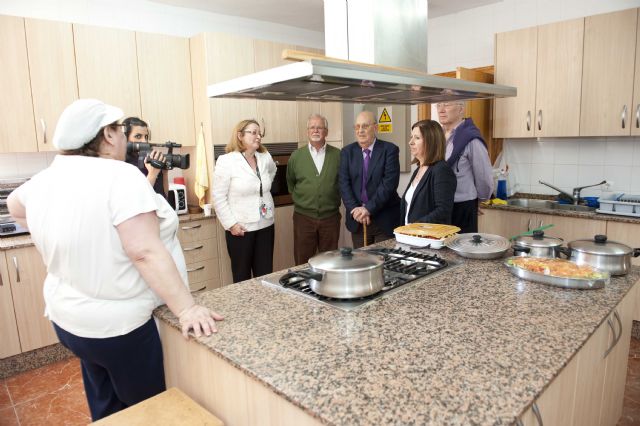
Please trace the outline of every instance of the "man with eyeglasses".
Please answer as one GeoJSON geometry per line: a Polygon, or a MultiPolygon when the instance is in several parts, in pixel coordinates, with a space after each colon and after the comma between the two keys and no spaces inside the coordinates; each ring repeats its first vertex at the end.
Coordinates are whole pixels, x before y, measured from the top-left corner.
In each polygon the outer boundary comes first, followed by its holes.
{"type": "Polygon", "coordinates": [[[493,174],[486,144],[479,130],[470,118],[464,118],[465,107],[464,102],[458,101],[457,102],[437,103],[438,120],[443,127],[447,141],[445,159],[453,170],[457,179],[457,184],[452,215],[452,224],[461,228],[461,233],[471,233],[478,232],[478,202],[490,198],[493,191],[493,174]]]}
{"type": "Polygon", "coordinates": [[[393,229],[400,224],[400,199],[397,193],[400,172],[399,155],[399,148],[393,144],[376,138],[378,126],[374,114],[369,111],[363,111],[357,116],[354,128],[357,141],[343,148],[341,154],[339,180],[342,199],[346,209],[346,227],[352,234],[353,244],[355,248],[393,238],[393,229]],[[363,240],[366,225],[367,242],[363,240]]]}
{"type": "Polygon", "coordinates": [[[328,134],[328,121],[323,115],[313,114],[307,119],[307,129],[308,145],[296,150],[291,156],[287,165],[287,179],[288,189],[292,196],[294,207],[293,221],[294,229],[294,257],[297,265],[307,263],[310,257],[317,253],[337,249],[340,229],[340,199],[338,183],[338,173],[340,157],[340,150],[326,143],[326,138],[328,134]]]}

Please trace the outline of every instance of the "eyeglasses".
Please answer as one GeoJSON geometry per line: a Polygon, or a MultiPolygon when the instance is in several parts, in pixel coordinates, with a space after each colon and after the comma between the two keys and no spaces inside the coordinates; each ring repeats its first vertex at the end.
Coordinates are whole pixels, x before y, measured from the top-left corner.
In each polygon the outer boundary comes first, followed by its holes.
{"type": "Polygon", "coordinates": [[[323,126],[314,126],[306,128],[311,131],[320,131],[325,129],[325,127],[323,126]]]}
{"type": "Polygon", "coordinates": [[[254,136],[259,135],[262,137],[262,134],[257,130],[244,130],[243,133],[248,134],[250,134],[254,136]]]}
{"type": "Polygon", "coordinates": [[[118,127],[120,127],[123,133],[126,133],[127,125],[128,124],[121,123],[117,123],[113,126],[118,127]]]}
{"type": "Polygon", "coordinates": [[[361,129],[363,130],[367,130],[368,129],[375,124],[371,123],[366,123],[364,124],[358,124],[354,125],[354,129],[357,131],[361,129]]]}

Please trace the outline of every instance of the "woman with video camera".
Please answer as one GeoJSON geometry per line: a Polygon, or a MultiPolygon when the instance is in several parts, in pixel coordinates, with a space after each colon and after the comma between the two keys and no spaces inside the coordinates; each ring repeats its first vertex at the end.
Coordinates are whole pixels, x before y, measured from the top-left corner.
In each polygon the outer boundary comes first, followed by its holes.
{"type": "Polygon", "coordinates": [[[155,193],[139,171],[124,162],[127,144],[120,120],[124,115],[122,110],[94,99],[80,99],[68,106],[59,117],[52,143],[60,151],[50,166],[11,193],[8,199],[9,213],[22,225],[28,228],[47,269],[43,292],[46,305],[45,314],[52,322],[60,342],[80,359],[85,390],[92,417],[94,421],[135,404],[165,390],[162,347],[152,311],[164,302],[178,318],[186,339],[191,328],[197,337],[217,332],[215,322],[223,317],[195,302],[189,291],[185,262],[177,236],[178,216],[165,200],[155,193]]]}
{"type": "MultiPolygon", "coordinates": [[[[161,169],[155,167],[149,162],[145,162],[144,167],[139,167],[139,151],[134,151],[130,153],[128,151],[126,157],[126,162],[135,166],[142,172],[153,187],[156,193],[163,195],[165,198],[168,190],[168,174],[163,172],[161,169]]],[[[149,143],[149,131],[148,124],[137,117],[127,117],[123,122],[125,135],[128,143],[149,143]]],[[[157,150],[153,150],[148,155],[150,159],[155,159],[164,162],[165,158],[164,154],[157,150]]]]}
{"type": "Polygon", "coordinates": [[[238,282],[273,272],[274,222],[274,202],[270,192],[272,183],[276,173],[276,164],[261,142],[264,134],[256,120],[243,120],[235,126],[230,141],[225,148],[226,154],[220,156],[216,162],[212,191],[213,202],[217,217],[226,231],[225,236],[232,269],[233,281],[238,282]]]}

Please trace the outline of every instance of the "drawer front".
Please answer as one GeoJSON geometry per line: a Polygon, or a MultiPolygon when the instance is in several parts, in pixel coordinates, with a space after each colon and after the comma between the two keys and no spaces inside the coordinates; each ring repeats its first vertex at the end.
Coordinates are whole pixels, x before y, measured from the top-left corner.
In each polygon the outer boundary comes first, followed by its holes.
{"type": "Polygon", "coordinates": [[[212,219],[208,219],[204,220],[200,220],[180,223],[178,227],[178,236],[179,240],[183,246],[194,241],[210,239],[216,237],[216,221],[212,219]]]}
{"type": "Polygon", "coordinates": [[[216,274],[218,270],[218,263],[217,259],[210,259],[206,260],[187,264],[187,270],[190,287],[194,284],[204,281],[218,278],[216,274]]]}
{"type": "Polygon", "coordinates": [[[195,283],[190,283],[190,291],[193,292],[203,290],[209,290],[221,287],[221,283],[219,279],[210,279],[212,280],[207,280],[195,283]]]}
{"type": "Polygon", "coordinates": [[[209,239],[205,240],[196,241],[189,243],[183,243],[182,248],[184,253],[185,261],[188,264],[201,261],[208,259],[214,259],[218,257],[217,240],[215,239],[209,239]]]}

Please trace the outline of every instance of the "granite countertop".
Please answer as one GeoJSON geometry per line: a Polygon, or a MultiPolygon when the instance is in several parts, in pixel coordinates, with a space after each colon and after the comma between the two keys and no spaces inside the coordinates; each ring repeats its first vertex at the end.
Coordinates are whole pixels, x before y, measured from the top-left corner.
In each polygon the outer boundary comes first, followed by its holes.
{"type": "MultiPolygon", "coordinates": [[[[27,235],[20,235],[12,237],[4,237],[0,238],[0,250],[6,250],[30,246],[34,245],[30,235],[26,234],[27,235]]],[[[192,221],[214,219],[216,215],[210,216],[206,216],[202,213],[195,214],[188,214],[178,215],[180,223],[192,221]]]]}
{"type": "MultiPolygon", "coordinates": [[[[479,205],[483,209],[494,209],[528,213],[540,213],[558,216],[571,217],[596,220],[611,221],[636,224],[640,224],[640,218],[638,217],[614,215],[603,214],[595,212],[584,212],[550,209],[540,208],[522,207],[506,205],[493,204],[489,205],[485,204],[479,205]]],[[[515,194],[511,199],[520,198],[545,199],[550,200],[554,200],[554,197],[537,194],[515,194]]]]}
{"type": "MultiPolygon", "coordinates": [[[[498,261],[465,260],[445,248],[435,252],[444,257],[463,262],[460,267],[450,269],[438,276],[417,281],[386,297],[352,312],[344,312],[266,284],[256,279],[198,294],[197,301],[223,314],[227,320],[218,323],[219,333],[195,340],[234,366],[325,423],[340,425],[377,424],[509,424],[525,411],[613,310],[640,277],[640,268],[634,267],[628,276],[614,279],[606,288],[598,290],[569,290],[521,280],[511,275],[498,261]]],[[[156,309],[156,315],[172,327],[179,328],[176,319],[165,306],[156,309]]]]}

